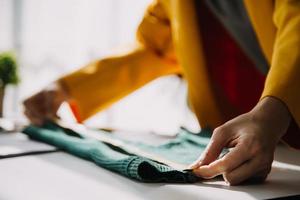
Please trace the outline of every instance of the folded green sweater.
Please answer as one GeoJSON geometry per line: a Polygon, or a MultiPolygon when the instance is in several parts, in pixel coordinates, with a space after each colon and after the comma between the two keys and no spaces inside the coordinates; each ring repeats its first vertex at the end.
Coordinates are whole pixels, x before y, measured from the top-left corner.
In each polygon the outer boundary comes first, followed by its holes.
{"type": "MultiPolygon", "coordinates": [[[[53,145],[69,153],[84,159],[89,160],[102,167],[120,174],[129,178],[144,182],[160,182],[183,183],[193,183],[200,179],[188,170],[177,170],[163,163],[130,153],[125,149],[94,139],[85,137],[81,134],[69,129],[63,128],[53,123],[46,123],[43,127],[29,126],[22,131],[33,139],[53,145]]],[[[182,128],[176,137],[176,138],[165,144],[157,146],[149,145],[144,143],[121,140],[127,144],[167,159],[176,163],[188,165],[198,158],[198,157],[203,151],[209,141],[210,131],[208,130],[202,130],[200,134],[194,134],[182,128]]],[[[111,137],[115,137],[111,133],[109,134],[99,131],[99,134],[111,135],[111,137]]]]}

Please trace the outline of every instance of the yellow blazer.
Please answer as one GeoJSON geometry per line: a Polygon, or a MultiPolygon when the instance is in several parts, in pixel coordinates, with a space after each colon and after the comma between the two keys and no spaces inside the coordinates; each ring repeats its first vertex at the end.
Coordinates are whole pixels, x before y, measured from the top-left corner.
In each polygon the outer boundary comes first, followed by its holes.
{"type": "MultiPolygon", "coordinates": [[[[79,70],[65,76],[59,80],[76,102],[81,121],[100,111],[131,92],[158,77],[171,74],[183,74],[188,83],[190,103],[202,127],[208,126],[215,127],[225,122],[226,114],[220,112],[221,105],[217,102],[209,79],[201,42],[201,34],[197,22],[193,0],[158,0],[149,6],[142,21],[137,30],[137,47],[126,54],[102,59],[91,63],[79,70]]],[[[300,0],[245,0],[246,7],[263,52],[270,65],[269,71],[261,98],[268,96],[273,96],[283,101],[289,109],[298,125],[300,125],[300,0]]]]}

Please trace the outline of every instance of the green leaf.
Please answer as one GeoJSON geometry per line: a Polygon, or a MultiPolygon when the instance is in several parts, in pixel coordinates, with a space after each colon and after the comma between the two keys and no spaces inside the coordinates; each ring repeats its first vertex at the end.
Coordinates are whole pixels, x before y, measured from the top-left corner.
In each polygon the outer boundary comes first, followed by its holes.
{"type": "Polygon", "coordinates": [[[18,84],[20,79],[19,78],[18,74],[16,58],[13,53],[7,52],[5,52],[0,54],[0,86],[3,87],[4,87],[8,84],[18,84]]]}

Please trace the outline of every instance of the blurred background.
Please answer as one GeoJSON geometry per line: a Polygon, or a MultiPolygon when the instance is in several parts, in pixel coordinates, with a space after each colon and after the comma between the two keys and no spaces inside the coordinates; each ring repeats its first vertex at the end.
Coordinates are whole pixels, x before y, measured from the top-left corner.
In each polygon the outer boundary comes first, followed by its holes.
{"type": "MultiPolygon", "coordinates": [[[[83,66],[92,60],[101,58],[122,47],[134,43],[136,29],[150,0],[30,0],[0,0],[0,52],[12,51],[16,54],[21,82],[16,86],[9,86],[6,90],[4,105],[4,117],[24,120],[22,100],[40,90],[60,76],[83,66]]],[[[186,83],[177,76],[168,76],[154,81],[115,104],[111,107],[93,117],[86,122],[89,126],[122,128],[123,129],[164,132],[170,134],[176,132],[180,126],[185,126],[195,131],[199,129],[195,116],[188,110],[186,99],[186,83]]],[[[66,106],[60,109],[60,114],[68,118],[68,110],[66,106]]]]}

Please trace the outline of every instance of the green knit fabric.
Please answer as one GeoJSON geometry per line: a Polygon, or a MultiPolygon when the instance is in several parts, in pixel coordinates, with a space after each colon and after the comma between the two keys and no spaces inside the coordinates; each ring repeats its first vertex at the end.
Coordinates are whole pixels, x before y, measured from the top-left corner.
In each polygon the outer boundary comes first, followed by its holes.
{"type": "MultiPolygon", "coordinates": [[[[144,182],[158,182],[181,183],[193,183],[200,179],[189,171],[182,171],[176,170],[169,166],[140,156],[130,154],[123,149],[115,147],[109,144],[101,142],[97,140],[88,138],[83,138],[80,133],[77,133],[69,129],[66,129],[52,123],[46,123],[43,127],[29,126],[22,131],[33,139],[53,145],[69,153],[84,159],[89,160],[102,167],[120,174],[129,178],[144,182]]],[[[172,161],[183,164],[189,164],[195,160],[203,151],[209,140],[210,132],[209,130],[204,130],[199,134],[193,134],[184,129],[182,129],[175,139],[172,140],[166,144],[157,146],[149,145],[141,143],[126,141],[125,142],[144,150],[161,156],[172,161]]],[[[99,134],[107,134],[99,130],[99,134]]]]}

